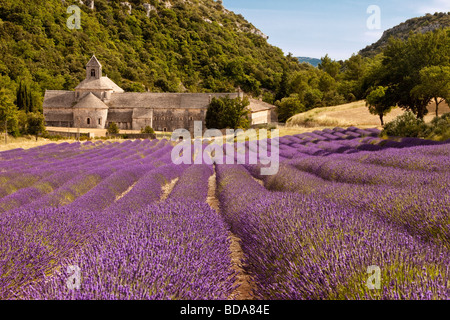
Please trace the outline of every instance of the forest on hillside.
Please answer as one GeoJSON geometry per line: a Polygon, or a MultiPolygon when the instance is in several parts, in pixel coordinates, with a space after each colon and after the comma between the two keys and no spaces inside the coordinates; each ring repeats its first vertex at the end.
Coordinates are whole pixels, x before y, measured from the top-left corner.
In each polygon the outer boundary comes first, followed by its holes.
{"type": "MultiPolygon", "coordinates": [[[[386,58],[383,52],[370,58],[357,53],[345,61],[336,61],[327,55],[321,59],[318,67],[299,62],[291,53],[285,54],[281,49],[269,44],[266,37],[241,15],[225,9],[221,1],[205,0],[194,0],[187,2],[180,0],[132,0],[129,7],[118,0],[95,0],[94,9],[77,2],[81,10],[81,29],[69,29],[66,24],[72,13],[67,10],[70,5],[69,1],[51,0],[44,3],[34,0],[13,1],[3,0],[0,9],[0,98],[3,102],[0,120],[13,119],[10,123],[26,123],[24,113],[38,113],[42,111],[42,101],[45,90],[72,90],[85,78],[85,66],[94,52],[103,65],[103,73],[128,92],[235,92],[238,86],[249,95],[278,106],[279,121],[284,122],[295,114],[315,108],[340,104],[366,98],[377,86],[388,85],[390,80],[379,75],[380,66],[385,65],[386,58]]],[[[410,71],[414,79],[418,79],[418,69],[410,71]]],[[[10,133],[17,134],[21,130],[9,127],[10,133]]],[[[443,21],[442,14],[432,16],[443,21]]],[[[430,62],[428,66],[434,66],[440,63],[430,62]]],[[[422,68],[427,66],[419,63],[422,68]]]]}
{"type": "Polygon", "coordinates": [[[68,2],[53,0],[44,3],[36,0],[19,1],[3,0],[0,9],[0,85],[15,94],[21,80],[28,81],[32,90],[41,94],[47,89],[73,89],[84,77],[86,63],[94,52],[103,65],[105,74],[127,91],[200,92],[234,92],[238,86],[247,92],[258,96],[262,90],[277,91],[284,70],[294,71],[299,69],[298,61],[292,57],[286,57],[280,49],[268,44],[266,39],[257,33],[256,29],[241,16],[226,10],[221,3],[210,0],[197,0],[186,3],[182,1],[171,1],[172,6],[167,8],[165,2],[153,0],[148,1],[155,9],[147,13],[143,5],[144,1],[131,1],[132,13],[118,1],[95,0],[95,11],[84,5],[78,4],[81,9],[81,29],[70,30],[65,24],[70,16],[67,12],[68,2]]]}

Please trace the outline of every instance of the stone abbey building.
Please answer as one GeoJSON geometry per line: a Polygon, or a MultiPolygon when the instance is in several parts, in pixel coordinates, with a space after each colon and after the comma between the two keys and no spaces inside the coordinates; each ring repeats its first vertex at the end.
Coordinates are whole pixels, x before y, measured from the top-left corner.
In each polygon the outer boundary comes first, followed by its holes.
{"type": "MultiPolygon", "coordinates": [[[[86,78],[72,91],[47,90],[44,97],[43,108],[46,125],[53,127],[72,127],[106,129],[112,121],[117,123],[122,130],[138,130],[149,125],[157,131],[172,131],[183,128],[191,131],[195,121],[205,121],[206,113],[209,103],[213,97],[223,97],[227,96],[233,99],[238,97],[242,98],[243,94],[239,90],[235,93],[153,93],[149,92],[143,93],[125,92],[110,79],[102,74],[102,66],[94,55],[86,66],[86,78]]],[[[252,125],[271,123],[277,121],[274,106],[255,99],[250,99],[251,121],[252,125]]]]}

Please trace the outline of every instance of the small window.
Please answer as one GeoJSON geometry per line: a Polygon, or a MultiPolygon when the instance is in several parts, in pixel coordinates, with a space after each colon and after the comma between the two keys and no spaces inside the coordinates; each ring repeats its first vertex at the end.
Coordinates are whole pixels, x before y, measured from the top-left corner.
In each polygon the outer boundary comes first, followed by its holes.
{"type": "Polygon", "coordinates": [[[193,119],[193,117],[189,117],[189,120],[192,121],[193,119]]]}
{"type": "Polygon", "coordinates": [[[91,72],[91,77],[95,77],[96,76],[96,72],[95,69],[92,69],[91,72]]]}
{"type": "Polygon", "coordinates": [[[167,128],[165,126],[163,129],[163,132],[167,132],[167,128]]]}
{"type": "Polygon", "coordinates": [[[91,123],[91,119],[89,118],[87,118],[87,125],[90,125],[91,123]]]}
{"type": "Polygon", "coordinates": [[[100,117],[98,120],[98,124],[101,125],[102,124],[102,120],[100,117]]]}

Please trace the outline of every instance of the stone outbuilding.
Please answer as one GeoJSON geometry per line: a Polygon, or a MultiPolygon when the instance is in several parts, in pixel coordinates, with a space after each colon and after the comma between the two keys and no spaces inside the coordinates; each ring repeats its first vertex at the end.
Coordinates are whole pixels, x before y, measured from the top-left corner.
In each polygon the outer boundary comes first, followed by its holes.
{"type": "MultiPolygon", "coordinates": [[[[243,94],[240,90],[234,93],[154,93],[148,92],[142,93],[126,92],[106,76],[102,76],[102,66],[94,55],[86,66],[86,78],[76,87],[74,91],[46,90],[43,105],[44,114],[47,126],[58,127],[72,127],[106,129],[112,121],[117,123],[120,129],[129,130],[138,130],[148,125],[157,131],[172,131],[182,128],[192,130],[195,121],[200,121],[204,123],[207,109],[213,97],[243,98],[243,94]]],[[[251,124],[256,125],[276,122],[275,106],[250,98],[251,124]]]]}

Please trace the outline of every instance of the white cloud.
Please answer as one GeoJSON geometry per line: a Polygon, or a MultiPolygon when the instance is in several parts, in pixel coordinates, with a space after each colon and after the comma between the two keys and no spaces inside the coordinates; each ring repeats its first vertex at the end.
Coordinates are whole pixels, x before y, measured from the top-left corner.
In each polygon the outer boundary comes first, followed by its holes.
{"type": "Polygon", "coordinates": [[[417,11],[418,13],[423,14],[430,13],[432,14],[436,12],[450,12],[450,0],[434,0],[429,3],[430,4],[422,5],[418,6],[417,11]]]}

